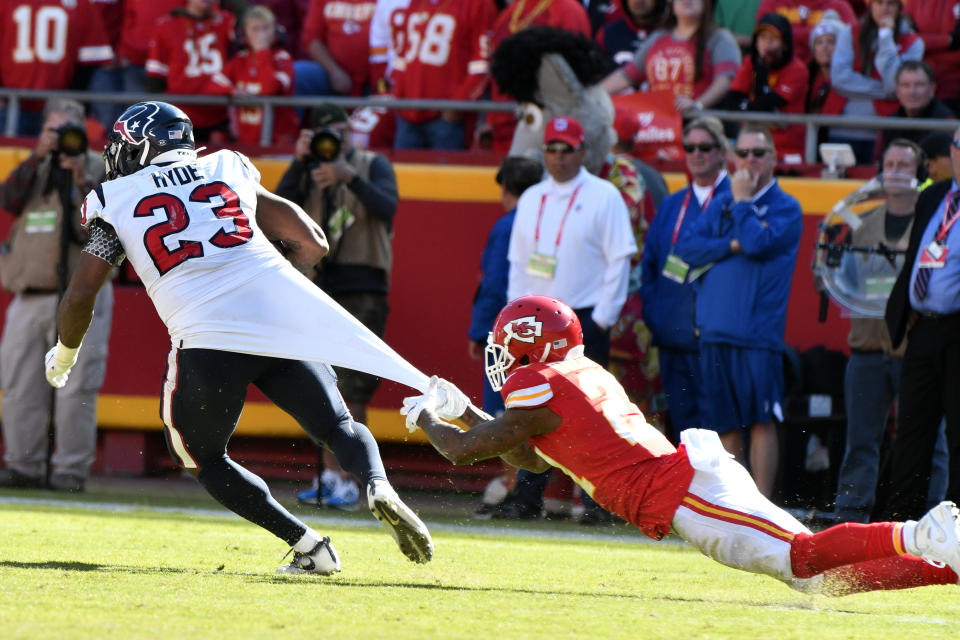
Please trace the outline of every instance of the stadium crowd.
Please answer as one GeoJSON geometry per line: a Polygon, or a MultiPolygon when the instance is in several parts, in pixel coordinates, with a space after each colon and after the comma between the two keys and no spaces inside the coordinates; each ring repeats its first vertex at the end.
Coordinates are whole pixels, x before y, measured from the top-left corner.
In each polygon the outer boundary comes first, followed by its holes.
{"type": "MultiPolygon", "coordinates": [[[[783,383],[780,363],[787,300],[800,232],[800,206],[776,184],[775,168],[802,161],[804,135],[802,126],[743,127],[700,116],[702,110],[952,119],[960,108],[960,13],[954,0],[764,0],[760,2],[709,0],[407,0],[100,0],[30,0],[4,6],[0,39],[0,86],[10,88],[240,96],[346,96],[371,98],[349,116],[349,148],[479,150],[523,156],[532,166],[504,163],[498,176],[506,210],[525,223],[522,250],[512,222],[500,222],[484,257],[485,281],[469,336],[471,353],[479,357],[481,343],[507,293],[545,293],[543,282],[568,280],[567,263],[590,264],[577,276],[610,289],[602,300],[586,295],[570,304],[595,331],[607,357],[637,404],[676,442],[682,426],[706,426],[725,434],[724,444],[752,469],[764,494],[772,495],[778,461],[774,420],[782,421],[783,383]],[[382,108],[377,97],[506,101],[516,97],[496,80],[496,52],[532,28],[555,28],[578,40],[597,69],[585,76],[617,100],[616,141],[596,136],[570,113],[545,123],[548,134],[518,149],[515,131],[524,124],[514,114],[382,108]],[[664,199],[659,176],[643,161],[662,157],[640,152],[640,128],[629,96],[661,101],[681,140],[675,157],[691,178],[691,186],[664,199]],[[602,212],[612,231],[604,241],[616,259],[605,259],[603,250],[559,262],[562,232],[582,188],[619,194],[602,212]],[[741,316],[748,303],[762,306],[767,314],[753,326],[741,316]],[[542,220],[546,235],[556,236],[555,252],[539,247],[542,220]],[[748,281],[742,296],[731,302],[729,285],[748,281]],[[725,390],[704,390],[704,379],[729,382],[725,390]],[[670,297],[673,306],[643,300],[645,295],[670,297]],[[727,219],[707,219],[709,210],[725,214],[727,219]]],[[[268,137],[272,147],[307,156],[304,132],[323,128],[310,111],[276,108],[267,137],[262,106],[185,105],[199,143],[254,146],[268,137]]],[[[822,140],[850,144],[859,164],[870,164],[907,138],[921,166],[956,153],[956,144],[918,130],[889,131],[836,127],[821,132],[822,140]]],[[[488,499],[482,516],[540,518],[549,499],[560,496],[558,513],[569,513],[570,487],[545,487],[546,475],[533,490],[521,484],[488,499]]],[[[87,114],[87,137],[97,141],[111,126],[124,105],[91,104],[87,114]]],[[[21,136],[40,136],[45,115],[42,101],[22,101],[16,127],[21,136]]],[[[37,462],[0,477],[0,486],[37,486],[37,462]]],[[[77,468],[74,489],[82,488],[87,469],[77,468]]],[[[487,396],[486,409],[496,411],[498,402],[487,396]]],[[[606,521],[594,513],[585,522],[606,521]]]]}

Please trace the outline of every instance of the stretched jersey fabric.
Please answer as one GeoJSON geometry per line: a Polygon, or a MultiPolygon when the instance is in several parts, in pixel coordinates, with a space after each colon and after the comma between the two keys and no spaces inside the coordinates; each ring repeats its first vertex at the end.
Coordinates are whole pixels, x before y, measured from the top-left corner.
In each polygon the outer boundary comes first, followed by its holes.
{"type": "MultiPolygon", "coordinates": [[[[4,87],[31,89],[68,89],[73,81],[77,64],[100,64],[112,60],[114,55],[99,11],[92,7],[90,0],[76,0],[69,3],[58,0],[0,0],[2,62],[0,66],[0,81],[4,87]]],[[[24,108],[40,108],[42,104],[32,102],[24,108]]]]}
{"type": "MultiPolygon", "coordinates": [[[[494,3],[487,0],[411,0],[406,12],[406,29],[403,52],[395,62],[395,95],[400,98],[428,98],[470,100],[478,98],[487,81],[490,51],[490,31],[496,16],[494,3]]],[[[439,117],[439,112],[402,110],[397,113],[409,122],[420,123],[439,117]]]]}
{"type": "Polygon", "coordinates": [[[369,42],[371,21],[377,3],[372,0],[312,0],[301,37],[303,50],[308,51],[310,42],[316,40],[324,44],[337,64],[352,78],[352,95],[362,95],[370,79],[369,56],[369,42]]]}
{"type": "Polygon", "coordinates": [[[169,332],[174,348],[205,348],[308,361],[320,361],[381,376],[424,391],[428,379],[324,293],[280,255],[257,224],[256,208],[259,173],[246,157],[233,151],[220,151],[198,159],[189,159],[161,166],[149,166],[136,173],[103,183],[86,197],[81,212],[84,226],[100,219],[112,227],[169,332]]]}
{"type": "MultiPolygon", "coordinates": [[[[235,27],[235,20],[232,14],[213,9],[206,19],[198,19],[179,9],[160,19],[156,24],[150,44],[146,68],[149,76],[165,78],[169,94],[210,94],[209,85],[217,74],[222,73],[227,56],[227,45],[232,40],[235,27]]],[[[183,109],[197,128],[213,127],[222,123],[228,115],[224,106],[209,106],[183,105],[183,109]]]]}
{"type": "Polygon", "coordinates": [[[602,506],[633,524],[650,537],[660,539],[669,532],[671,521],[692,480],[694,472],[682,447],[677,451],[659,431],[647,423],[639,410],[628,398],[620,385],[610,373],[585,356],[560,362],[531,364],[518,369],[508,377],[501,392],[507,409],[549,408],[562,418],[561,426],[553,432],[532,437],[528,440],[540,456],[566,473],[602,506]]]}

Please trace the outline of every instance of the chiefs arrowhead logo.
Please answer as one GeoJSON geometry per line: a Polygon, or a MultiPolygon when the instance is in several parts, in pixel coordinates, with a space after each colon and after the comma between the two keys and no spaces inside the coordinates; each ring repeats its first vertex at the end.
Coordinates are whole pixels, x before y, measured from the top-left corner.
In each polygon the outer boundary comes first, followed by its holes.
{"type": "Polygon", "coordinates": [[[537,338],[542,336],[542,322],[538,321],[535,316],[531,315],[515,319],[505,327],[505,331],[514,339],[523,342],[533,344],[537,338]]]}

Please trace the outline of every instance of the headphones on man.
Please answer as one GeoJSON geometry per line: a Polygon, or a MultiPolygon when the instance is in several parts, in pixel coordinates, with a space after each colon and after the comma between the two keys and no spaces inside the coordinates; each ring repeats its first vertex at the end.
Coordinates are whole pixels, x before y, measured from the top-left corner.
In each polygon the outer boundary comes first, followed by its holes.
{"type": "Polygon", "coordinates": [[[917,159],[917,169],[915,177],[917,181],[917,186],[923,185],[927,180],[929,176],[926,154],[921,146],[913,141],[906,138],[896,138],[887,145],[877,164],[877,174],[882,177],[883,171],[883,157],[888,149],[895,146],[909,148],[913,150],[917,159]]]}

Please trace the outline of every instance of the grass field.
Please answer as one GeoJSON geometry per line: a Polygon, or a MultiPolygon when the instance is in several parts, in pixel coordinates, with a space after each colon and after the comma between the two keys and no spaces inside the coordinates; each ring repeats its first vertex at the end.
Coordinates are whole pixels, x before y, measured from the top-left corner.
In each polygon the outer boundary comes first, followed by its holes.
{"type": "Polygon", "coordinates": [[[82,503],[44,492],[0,493],[0,638],[114,639],[139,638],[450,638],[511,640],[515,638],[777,638],[955,638],[960,618],[960,592],[950,586],[833,598],[804,596],[771,579],[726,569],[681,544],[650,544],[623,526],[590,535],[576,525],[559,526],[540,522],[510,531],[457,516],[423,512],[435,538],[436,559],[426,566],[409,563],[367,512],[318,520],[316,511],[299,511],[318,530],[331,536],[342,558],[343,572],[332,577],[276,575],[286,548],[269,534],[202,501],[87,495],[82,503]]]}

